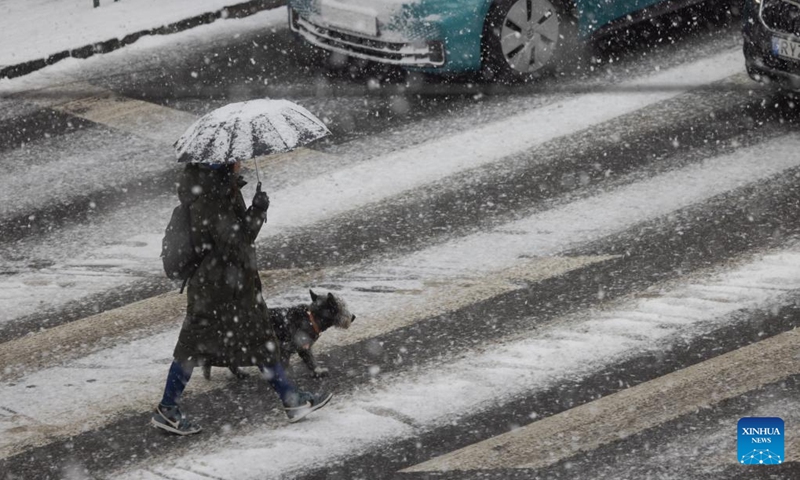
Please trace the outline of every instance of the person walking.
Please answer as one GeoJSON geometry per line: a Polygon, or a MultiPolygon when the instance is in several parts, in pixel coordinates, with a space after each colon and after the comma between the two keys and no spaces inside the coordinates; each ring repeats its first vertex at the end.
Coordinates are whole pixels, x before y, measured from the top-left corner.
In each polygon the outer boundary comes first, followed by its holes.
{"type": "Polygon", "coordinates": [[[288,377],[280,362],[279,344],[269,322],[256,262],[255,240],[262,226],[266,221],[269,199],[259,186],[250,207],[246,208],[240,189],[245,183],[239,174],[241,162],[229,164],[187,164],[179,182],[178,195],[181,203],[189,203],[189,220],[192,244],[204,256],[187,283],[187,313],[176,344],[163,395],[151,420],[153,426],[175,434],[186,435],[201,432],[201,427],[188,419],[179,408],[179,401],[195,367],[206,364],[225,366],[256,366],[279,396],[290,422],[294,422],[327,404],[333,398],[331,393],[316,394],[300,391],[288,377]]]}

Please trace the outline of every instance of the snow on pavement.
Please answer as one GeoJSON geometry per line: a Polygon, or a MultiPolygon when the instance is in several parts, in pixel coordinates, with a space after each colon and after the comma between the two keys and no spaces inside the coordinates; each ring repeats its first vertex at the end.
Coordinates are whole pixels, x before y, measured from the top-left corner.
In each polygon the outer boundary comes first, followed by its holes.
{"type": "Polygon", "coordinates": [[[353,451],[366,452],[397,441],[411,438],[457,420],[461,416],[475,414],[513,400],[518,395],[544,389],[562,379],[586,376],[641,353],[660,350],[675,339],[701,334],[713,328],[739,321],[745,315],[730,316],[734,313],[772,307],[795,295],[800,287],[800,248],[796,245],[784,251],[774,252],[706,279],[699,279],[661,291],[659,297],[630,301],[610,309],[589,314],[581,313],[538,331],[529,338],[521,338],[490,349],[489,353],[465,353],[464,358],[412,373],[402,373],[378,379],[379,386],[370,392],[338,396],[332,406],[320,411],[304,423],[274,429],[264,428],[245,435],[210,439],[192,448],[192,452],[160,463],[171,466],[150,466],[124,473],[116,472],[107,478],[126,479],[169,478],[179,480],[206,478],[230,479],[283,478],[351,456],[353,451]],[[708,297],[708,292],[716,288],[737,291],[737,296],[708,297]]]}
{"type": "Polygon", "coordinates": [[[800,416],[796,406],[796,399],[783,392],[774,393],[767,389],[758,396],[757,406],[747,411],[725,418],[720,418],[710,426],[695,426],[681,430],[679,435],[666,435],[659,437],[659,446],[643,455],[637,451],[623,457],[616,457],[614,466],[606,466],[599,472],[587,475],[576,472],[575,479],[600,479],[631,478],[628,469],[632,466],[647,467],[653,471],[658,471],[660,480],[671,478],[683,480],[687,477],[685,471],[672,477],[663,476],[670,466],[674,466],[675,459],[687,456],[687,445],[703,445],[703,455],[697,458],[691,465],[694,473],[712,478],[718,477],[725,467],[738,464],[737,453],[737,421],[743,417],[778,417],[784,420],[786,429],[784,433],[785,443],[785,462],[800,462],[800,443],[796,440],[800,431],[800,416]]]}
{"type": "MultiPolygon", "coordinates": [[[[169,35],[147,36],[141,38],[136,42],[121,49],[98,56],[93,56],[85,59],[69,58],[21,77],[0,79],[0,96],[25,96],[33,91],[49,89],[56,89],[66,93],[77,93],[72,88],[81,86],[80,82],[85,80],[84,75],[99,71],[102,75],[110,75],[128,73],[133,59],[138,55],[150,56],[158,54],[166,55],[176,48],[189,45],[196,48],[212,45],[228,38],[235,38],[240,35],[288,28],[286,7],[273,8],[242,18],[227,18],[169,35]]],[[[42,105],[57,103],[62,99],[37,98],[33,96],[30,101],[42,105]]],[[[175,4],[183,3],[182,8],[191,3],[187,0],[181,0],[166,4],[160,3],[159,7],[171,8],[175,4]]],[[[236,0],[212,0],[229,4],[237,4],[236,0]]],[[[132,0],[136,2],[156,0],[132,0]]],[[[63,0],[40,0],[48,2],[63,0]]],[[[119,4],[124,4],[127,0],[121,0],[119,4]]],[[[0,21],[8,21],[7,17],[0,21]]]]}
{"type": "MultiPolygon", "coordinates": [[[[481,279],[499,270],[513,268],[521,257],[549,256],[582,242],[589,242],[634,226],[640,222],[659,217],[694,203],[699,203],[730,189],[760,181],[789,168],[800,166],[800,158],[793,154],[800,146],[800,137],[790,135],[771,142],[769,146],[745,149],[570,204],[500,227],[489,233],[479,233],[403,257],[365,266],[348,276],[325,279],[326,283],[341,285],[339,291],[362,320],[356,325],[373,322],[369,316],[381,319],[382,328],[371,332],[377,335],[405,325],[405,311],[414,298],[400,292],[393,295],[368,295],[363,291],[374,287],[374,279],[383,278],[382,289],[427,291],[432,283],[458,284],[466,278],[481,279]],[[751,159],[758,155],[762,160],[754,164],[751,159]]],[[[17,410],[19,415],[2,420],[0,431],[15,433],[0,435],[0,456],[8,456],[26,444],[52,440],[56,434],[67,435],[103,424],[108,416],[86,415],[97,410],[144,411],[158,397],[178,329],[177,325],[160,335],[117,346],[60,366],[33,373],[0,390],[0,405],[17,410]]],[[[748,301],[748,290],[761,299],[765,294],[770,300],[793,287],[800,269],[779,269],[774,263],[771,267],[777,282],[765,272],[753,277],[766,282],[766,286],[745,277],[732,287],[743,290],[729,305],[748,301]]],[[[326,335],[321,348],[342,344],[341,337],[326,335]]],[[[190,384],[189,391],[214,386],[201,382],[190,384]]],[[[717,300],[706,296],[696,301],[713,307],[717,300]]],[[[295,299],[270,299],[274,306],[290,303],[295,299]]],[[[683,321],[680,310],[677,317],[670,316],[669,321],[683,321]]],[[[786,261],[790,266],[796,257],[788,254],[786,261]]],[[[668,323],[663,315],[657,315],[661,322],[668,323]]],[[[665,303],[656,312],[664,311],[665,303]]]]}
{"type": "MultiPolygon", "coordinates": [[[[347,298],[363,296],[365,305],[370,305],[370,297],[358,293],[359,288],[367,285],[369,289],[390,292],[396,289],[398,302],[408,297],[407,292],[422,292],[417,298],[430,298],[426,303],[435,304],[443,297],[435,285],[460,285],[463,290],[469,282],[488,283],[490,272],[509,270],[524,263],[521,259],[540,259],[559,255],[565,251],[633,227],[638,223],[660,217],[734,189],[781,173],[785,169],[800,166],[800,158],[791,153],[800,147],[800,136],[790,135],[776,139],[768,145],[747,148],[694,165],[611,191],[538,213],[491,230],[454,240],[359,270],[347,276],[330,281],[345,290],[347,298]],[[760,171],[755,171],[752,159],[762,154],[771,161],[759,164],[760,171]]],[[[383,316],[396,328],[404,326],[404,317],[383,316]]],[[[342,337],[342,341],[352,340],[358,334],[334,332],[342,337]]],[[[476,302],[481,292],[472,292],[476,302]]],[[[376,322],[369,322],[373,329],[376,322]]]]}
{"type": "MultiPolygon", "coordinates": [[[[85,194],[99,187],[125,184],[161,173],[166,176],[174,175],[177,164],[172,146],[174,138],[162,144],[151,138],[129,135],[125,129],[115,129],[101,123],[100,128],[71,131],[68,142],[62,137],[49,135],[23,143],[19,148],[0,152],[1,163],[7,164],[6,174],[0,180],[0,190],[3,194],[0,204],[0,216],[7,217],[31,211],[43,202],[61,200],[77,194],[85,194]],[[36,175],[30,175],[30,165],[35,165],[36,175]],[[50,188],[40,189],[43,184],[50,188]]],[[[49,107],[69,105],[80,102],[81,95],[88,95],[84,109],[95,107],[109,96],[115,111],[106,116],[116,121],[126,117],[131,124],[131,130],[141,131],[142,102],[122,97],[114,97],[113,92],[72,79],[71,75],[82,63],[92,60],[74,60],[62,63],[25,77],[0,81],[0,96],[24,95],[33,90],[47,90],[47,94],[33,95],[30,101],[49,107]],[[126,115],[125,106],[133,110],[133,115],[126,115]]],[[[237,35],[241,31],[262,30],[279,26],[285,28],[287,10],[283,7],[266,11],[241,19],[228,19],[169,36],[146,38],[122,51],[106,54],[104,65],[115,62],[125,64],[125,57],[138,50],[152,51],[163,45],[173,47],[177,44],[216,40],[237,35]]],[[[149,118],[154,122],[167,122],[168,125],[153,125],[153,130],[174,130],[174,118],[149,118]]],[[[189,127],[195,118],[189,113],[172,110],[191,119],[184,127],[189,127]]],[[[160,105],[149,104],[155,108],[168,109],[160,105]]]]}
{"type": "Polygon", "coordinates": [[[113,39],[121,39],[131,33],[160,27],[242,2],[235,0],[171,0],[167,2],[160,0],[101,0],[99,8],[93,8],[93,0],[27,0],[23,1],[5,1],[0,3],[0,56],[0,67],[18,64],[28,61],[42,59],[59,52],[113,39]]]}
{"type": "Polygon", "coordinates": [[[722,80],[743,71],[741,51],[735,49],[647,77],[623,83],[617,93],[607,92],[583,94],[487,125],[480,125],[465,132],[403,150],[320,177],[314,178],[283,191],[276,191],[272,196],[275,203],[287,206],[271,214],[269,234],[276,234],[284,228],[299,227],[298,221],[305,225],[439,180],[462,171],[494,163],[556,138],[570,135],[590,127],[676,96],[698,86],[722,80]],[[305,202],[296,202],[309,192],[326,192],[321,196],[308,197],[305,202]],[[675,89],[663,90],[648,88],[664,84],[673,85],[675,89]]]}
{"type": "MultiPolygon", "coordinates": [[[[620,91],[584,94],[453,135],[368,160],[344,169],[307,180],[299,184],[270,192],[273,205],[282,205],[270,212],[269,228],[262,231],[261,238],[283,234],[293,228],[298,228],[343,212],[352,211],[367,205],[448,177],[464,170],[498,162],[542,143],[583,130],[597,124],[679,95],[697,86],[724,79],[742,70],[741,52],[737,49],[625,83],[620,91]],[[663,90],[648,88],[665,84],[674,85],[678,88],[663,90]]],[[[0,292],[13,289],[13,294],[1,294],[4,300],[4,320],[9,321],[44,307],[51,307],[103,290],[97,282],[82,282],[80,277],[59,279],[58,271],[70,263],[82,263],[86,254],[79,254],[68,261],[57,262],[45,272],[27,272],[10,279],[0,278],[0,292]],[[19,283],[33,283],[49,285],[45,290],[18,290],[19,283]]],[[[164,225],[160,224],[146,231],[140,227],[137,234],[137,248],[126,248],[127,259],[119,259],[119,246],[111,241],[113,247],[92,249],[92,257],[112,265],[121,264],[130,270],[144,270],[157,266],[164,225]],[[131,259],[140,259],[142,268],[136,269],[126,263],[131,259]]],[[[174,201],[160,205],[152,205],[152,211],[165,211],[174,201]]],[[[161,275],[156,267],[152,271],[153,275],[161,275]]],[[[118,271],[111,273],[116,283],[118,271]]],[[[125,234],[122,228],[117,235],[125,234]]]]}

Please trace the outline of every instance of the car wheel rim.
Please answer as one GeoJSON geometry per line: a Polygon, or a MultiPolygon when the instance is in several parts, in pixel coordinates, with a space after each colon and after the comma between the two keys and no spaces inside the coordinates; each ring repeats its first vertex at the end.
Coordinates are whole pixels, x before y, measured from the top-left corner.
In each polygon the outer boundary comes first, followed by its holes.
{"type": "Polygon", "coordinates": [[[500,32],[500,42],[503,55],[511,68],[519,72],[528,74],[533,73],[546,66],[554,54],[559,36],[559,20],[554,6],[547,0],[518,0],[511,7],[505,17],[500,32]]]}

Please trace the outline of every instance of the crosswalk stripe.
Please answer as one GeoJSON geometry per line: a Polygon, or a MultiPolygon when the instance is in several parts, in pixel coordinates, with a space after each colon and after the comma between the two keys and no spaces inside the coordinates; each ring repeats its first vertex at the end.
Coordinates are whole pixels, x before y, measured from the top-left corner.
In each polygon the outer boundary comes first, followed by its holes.
{"type": "Polygon", "coordinates": [[[88,98],[109,94],[108,90],[85,81],[77,80],[61,73],[39,72],[27,78],[23,87],[3,89],[3,93],[12,98],[19,97],[27,103],[35,105],[41,108],[57,108],[59,105],[83,98],[88,98]]]}
{"type": "MultiPolygon", "coordinates": [[[[524,287],[530,283],[535,283],[561,276],[569,272],[614,259],[619,256],[605,255],[592,256],[562,257],[542,257],[531,259],[521,259],[516,265],[501,271],[472,276],[461,276],[437,282],[426,283],[423,289],[406,293],[408,300],[394,308],[369,315],[368,321],[345,334],[333,332],[332,339],[337,347],[352,344],[370,338],[374,338],[397,329],[412,325],[422,320],[458,310],[466,307],[524,287]]],[[[332,346],[327,339],[320,345],[332,346]]]]}
{"type": "MultiPolygon", "coordinates": [[[[111,90],[83,81],[72,81],[62,78],[53,85],[49,85],[40,89],[37,95],[28,100],[40,107],[48,108],[72,115],[119,131],[128,133],[167,145],[172,145],[199,117],[191,113],[154,103],[119,95],[111,90]]],[[[277,155],[263,156],[244,162],[245,167],[253,168],[253,163],[258,162],[260,168],[265,168],[278,162],[285,162],[297,157],[306,157],[312,154],[318,156],[330,156],[306,147],[301,147],[293,151],[277,155]]]]}
{"type": "Polygon", "coordinates": [[[117,95],[110,91],[105,91],[93,96],[70,101],[66,103],[55,105],[51,108],[100,124],[145,138],[166,144],[171,144],[198,118],[191,114],[156,104],[117,95]]]}
{"type": "MultiPolygon", "coordinates": [[[[190,113],[153,103],[121,96],[111,91],[86,83],[82,83],[74,87],[85,95],[92,92],[92,96],[50,105],[52,109],[60,111],[121,131],[171,146],[198,117],[190,113]]],[[[301,147],[290,152],[275,155],[263,156],[243,162],[245,167],[253,168],[256,161],[262,170],[278,162],[285,162],[298,157],[306,157],[312,154],[322,156],[321,152],[314,151],[306,147],[301,147]]]]}
{"type": "MultiPolygon", "coordinates": [[[[509,468],[536,469],[557,463],[578,453],[590,451],[703,408],[711,406],[800,372],[800,365],[796,358],[800,340],[800,332],[790,331],[776,336],[566,411],[512,431],[403,470],[403,472],[423,472],[509,468]]],[[[702,456],[694,460],[702,463],[702,456]]]]}
{"type": "Polygon", "coordinates": [[[102,341],[104,335],[114,335],[108,339],[113,341],[131,331],[161,324],[167,321],[177,319],[185,309],[184,300],[174,291],[76,321],[27,335],[0,345],[0,381],[10,381],[28,374],[39,369],[90,353],[105,346],[102,341]]]}
{"type": "Polygon", "coordinates": [[[495,163],[553,139],[572,134],[643,108],[678,96],[695,86],[728,79],[742,72],[741,52],[737,50],[723,53],[651,76],[626,82],[623,87],[633,90],[621,95],[604,92],[581,95],[452,135],[388,154],[373,161],[338,170],[329,176],[312,178],[290,188],[275,192],[274,201],[285,206],[271,217],[273,227],[297,227],[299,221],[306,225],[362,206],[445,178],[458,172],[495,163]],[[648,90],[651,85],[659,85],[671,81],[675,86],[686,85],[685,90],[678,88],[664,92],[648,90]],[[324,195],[307,198],[302,202],[292,202],[291,199],[303,199],[307,192],[325,192],[324,195]]]}
{"type": "MultiPolygon", "coordinates": [[[[185,296],[175,291],[159,295],[56,327],[32,333],[24,337],[0,344],[0,381],[10,381],[42,368],[53,365],[97,351],[117,342],[131,332],[155,328],[179,321],[185,313],[186,303],[185,296]]],[[[319,273],[293,270],[261,272],[265,296],[277,294],[286,285],[315,278],[319,273]]]]}

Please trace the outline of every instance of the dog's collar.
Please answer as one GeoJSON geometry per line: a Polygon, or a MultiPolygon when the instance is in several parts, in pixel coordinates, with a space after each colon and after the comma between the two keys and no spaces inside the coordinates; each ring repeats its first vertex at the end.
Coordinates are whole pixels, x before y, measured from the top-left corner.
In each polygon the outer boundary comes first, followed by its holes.
{"type": "Polygon", "coordinates": [[[321,331],[319,326],[313,314],[310,310],[307,310],[306,312],[308,316],[309,321],[316,335],[319,336],[321,331]]]}

